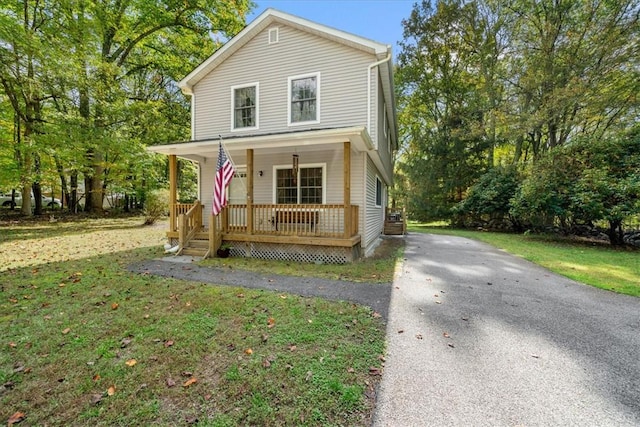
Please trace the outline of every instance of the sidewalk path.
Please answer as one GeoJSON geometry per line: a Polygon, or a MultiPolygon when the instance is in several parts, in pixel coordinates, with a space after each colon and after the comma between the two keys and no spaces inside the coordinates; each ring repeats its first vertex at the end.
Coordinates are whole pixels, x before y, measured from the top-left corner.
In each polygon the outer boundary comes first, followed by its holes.
{"type": "Polygon", "coordinates": [[[421,234],[409,234],[404,263],[392,290],[387,336],[388,352],[373,426],[640,426],[640,299],[616,294],[579,284],[479,242],[457,237],[421,234]]]}

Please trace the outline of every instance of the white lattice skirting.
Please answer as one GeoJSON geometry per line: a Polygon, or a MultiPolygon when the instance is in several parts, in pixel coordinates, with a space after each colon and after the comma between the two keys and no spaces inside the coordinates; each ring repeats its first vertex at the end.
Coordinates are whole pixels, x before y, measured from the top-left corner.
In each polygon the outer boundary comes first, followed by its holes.
{"type": "Polygon", "coordinates": [[[360,245],[349,248],[345,247],[319,246],[288,244],[261,243],[249,242],[241,242],[227,241],[226,243],[232,246],[230,253],[231,256],[255,258],[269,260],[281,260],[297,262],[333,264],[342,264],[347,263],[359,258],[360,254],[360,245]]]}

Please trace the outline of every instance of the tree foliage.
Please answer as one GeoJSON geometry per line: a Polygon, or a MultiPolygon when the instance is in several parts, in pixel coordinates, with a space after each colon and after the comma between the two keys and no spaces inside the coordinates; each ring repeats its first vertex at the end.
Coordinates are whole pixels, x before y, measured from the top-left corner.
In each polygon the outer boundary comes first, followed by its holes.
{"type": "MultiPolygon", "coordinates": [[[[510,212],[513,221],[544,225],[569,224],[582,217],[609,220],[608,216],[594,213],[605,210],[603,200],[590,198],[605,179],[625,180],[606,171],[603,164],[615,165],[613,159],[604,156],[599,164],[595,159],[599,153],[609,153],[628,137],[639,116],[640,70],[640,2],[636,0],[609,1],[605,0],[481,1],[441,0],[434,3],[424,1],[415,5],[410,17],[405,20],[397,77],[400,130],[407,142],[400,156],[399,168],[404,174],[409,214],[418,219],[450,219],[459,214],[475,217],[510,212]],[[513,182],[505,174],[507,164],[515,167],[513,176],[530,177],[511,195],[513,182]],[[574,164],[579,162],[586,170],[580,176],[581,186],[575,186],[574,164]],[[506,209],[512,196],[519,202],[512,210],[506,209]],[[586,160],[566,156],[565,150],[576,150],[581,147],[574,155],[586,160]],[[504,191],[502,179],[509,181],[510,191],[504,191]]],[[[634,215],[632,194],[617,188],[614,193],[631,197],[626,203],[615,202],[622,221],[634,215]]]]}
{"type": "Polygon", "coordinates": [[[190,136],[188,105],[175,83],[213,52],[223,39],[236,34],[244,25],[245,16],[252,4],[249,0],[196,0],[147,2],[134,0],[107,1],[85,0],[29,1],[0,2],[0,71],[2,120],[11,126],[1,137],[11,141],[0,149],[0,159],[11,159],[18,176],[3,176],[2,186],[20,187],[27,205],[22,207],[25,214],[30,213],[28,192],[39,193],[41,184],[50,191],[58,190],[73,209],[82,197],[88,211],[102,210],[104,196],[113,189],[134,193],[145,187],[152,189],[162,172],[150,174],[147,167],[152,161],[143,149],[149,144],[186,139],[190,136]],[[79,192],[84,186],[84,196],[79,192]]]}
{"type": "Polygon", "coordinates": [[[564,232],[568,232],[577,225],[592,224],[597,221],[604,221],[608,222],[607,233],[612,244],[617,245],[623,244],[622,228],[624,220],[640,213],[640,129],[636,128],[620,138],[593,140],[586,138],[577,139],[562,147],[558,147],[547,154],[533,168],[530,175],[523,182],[521,191],[512,202],[512,214],[527,221],[531,227],[539,227],[549,223],[545,218],[551,218],[564,232]]]}

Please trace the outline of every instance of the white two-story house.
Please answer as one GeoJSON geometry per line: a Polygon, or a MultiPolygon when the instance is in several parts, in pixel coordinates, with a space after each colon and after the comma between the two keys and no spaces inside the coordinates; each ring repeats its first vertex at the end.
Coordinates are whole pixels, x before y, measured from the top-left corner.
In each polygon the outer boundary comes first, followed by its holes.
{"type": "Polygon", "coordinates": [[[393,180],[393,153],[397,146],[397,135],[391,46],[380,43],[269,8],[181,81],[178,85],[191,100],[192,141],[148,147],[150,151],[170,155],[171,217],[168,237],[184,251],[200,246],[212,255],[222,242],[232,247],[231,255],[310,262],[345,262],[370,254],[378,243],[383,229],[387,191],[393,180]],[[220,140],[235,165],[236,174],[229,187],[229,204],[216,218],[211,215],[213,186],[220,140]],[[176,156],[196,162],[199,169],[199,201],[194,205],[176,204],[176,156]]]}

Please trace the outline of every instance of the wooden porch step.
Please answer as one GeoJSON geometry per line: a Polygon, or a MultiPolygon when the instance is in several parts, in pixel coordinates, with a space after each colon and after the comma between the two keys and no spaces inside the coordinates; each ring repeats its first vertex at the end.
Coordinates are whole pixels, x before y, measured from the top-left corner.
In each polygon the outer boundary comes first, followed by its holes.
{"type": "Polygon", "coordinates": [[[204,239],[193,239],[188,242],[188,243],[187,247],[194,248],[204,249],[208,249],[209,241],[204,239]]]}
{"type": "Polygon", "coordinates": [[[182,254],[183,255],[195,256],[204,257],[207,251],[208,250],[197,248],[188,247],[183,249],[182,254]]]}

